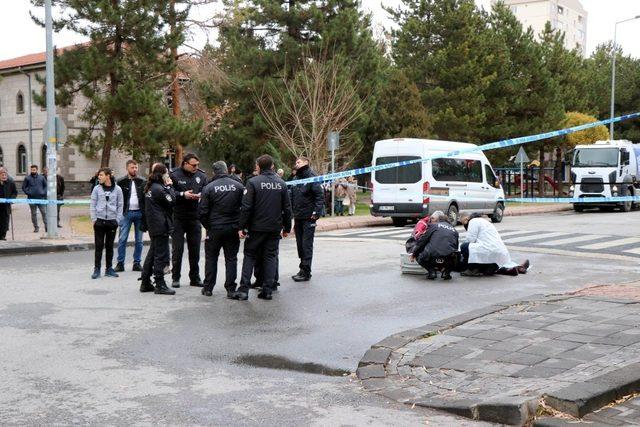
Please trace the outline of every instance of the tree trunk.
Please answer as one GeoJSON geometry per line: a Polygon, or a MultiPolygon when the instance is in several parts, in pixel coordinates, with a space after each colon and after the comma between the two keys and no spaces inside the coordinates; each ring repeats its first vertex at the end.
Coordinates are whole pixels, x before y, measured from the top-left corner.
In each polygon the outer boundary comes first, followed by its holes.
{"type": "Polygon", "coordinates": [[[543,145],[542,145],[539,152],[539,160],[540,164],[539,168],[538,187],[538,191],[539,197],[543,197],[545,196],[544,192],[545,184],[544,161],[545,150],[545,146],[543,145]]]}
{"type": "MultiPolygon", "coordinates": [[[[111,115],[106,118],[106,121],[104,135],[105,136],[101,162],[101,167],[108,167],[110,163],[110,157],[113,145],[115,129],[115,118],[111,115]]],[[[116,26],[114,40],[114,46],[112,56],[115,67],[118,61],[122,45],[120,37],[120,30],[118,26],[116,26]]],[[[116,97],[118,86],[118,79],[115,71],[111,71],[109,74],[109,93],[112,98],[116,97]]],[[[114,8],[118,8],[119,4],[118,0],[111,0],[112,5],[114,8]]]]}
{"type": "MultiPolygon", "coordinates": [[[[178,59],[177,47],[171,47],[171,53],[172,57],[175,61],[174,67],[172,73],[172,112],[175,117],[180,117],[180,87],[178,77],[177,63],[178,59]]],[[[176,165],[180,165],[182,162],[184,150],[179,140],[174,142],[175,152],[175,161],[176,165]]],[[[176,27],[175,0],[171,0],[170,7],[171,7],[170,14],[170,26],[172,35],[176,32],[176,27]]]]}

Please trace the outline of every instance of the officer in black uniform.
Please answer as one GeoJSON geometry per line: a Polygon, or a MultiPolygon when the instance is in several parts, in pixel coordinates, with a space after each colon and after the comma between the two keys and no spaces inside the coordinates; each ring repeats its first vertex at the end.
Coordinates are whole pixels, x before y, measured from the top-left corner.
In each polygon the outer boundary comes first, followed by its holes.
{"type": "MultiPolygon", "coordinates": [[[[320,183],[306,183],[308,184],[296,185],[291,186],[291,193],[293,213],[295,224],[294,228],[296,239],[298,256],[300,259],[299,272],[291,278],[297,282],[308,281],[311,277],[311,268],[313,253],[313,245],[316,226],[316,222],[323,209],[324,203],[324,195],[320,183]]],[[[296,172],[294,180],[304,179],[316,176],[309,166],[309,160],[304,157],[299,157],[296,161],[296,172]]]]}
{"type": "Polygon", "coordinates": [[[144,262],[141,280],[140,292],[153,292],[157,294],[174,295],[175,291],[167,287],[164,277],[164,268],[169,265],[169,237],[173,230],[173,209],[176,199],[174,191],[171,186],[171,181],[166,167],[162,164],[156,162],[153,166],[145,188],[143,225],[143,229],[149,232],[151,243],[144,262]],[[152,273],[155,279],[155,289],[151,282],[152,273]]]}
{"type": "Polygon", "coordinates": [[[213,177],[210,183],[203,190],[198,209],[199,218],[207,233],[205,244],[205,279],[202,294],[210,297],[216,281],[218,256],[222,248],[224,252],[226,274],[225,287],[228,298],[233,298],[236,289],[237,267],[237,258],[240,242],[238,233],[239,227],[240,211],[243,194],[245,187],[236,179],[227,174],[227,167],[225,161],[219,161],[213,164],[213,177]]]}
{"type": "Polygon", "coordinates": [[[233,298],[246,301],[256,258],[261,253],[264,279],[262,290],[257,297],[266,300],[271,300],[277,265],[277,257],[280,237],[287,237],[291,230],[291,223],[292,217],[291,206],[285,182],[273,171],[273,159],[268,155],[263,155],[257,159],[257,166],[259,175],[248,181],[242,201],[239,236],[246,239],[244,246],[244,256],[240,286],[233,298]]]}
{"type": "Polygon", "coordinates": [[[199,257],[201,241],[202,227],[198,217],[198,204],[201,193],[207,182],[207,176],[199,167],[199,159],[194,153],[188,153],[184,157],[180,168],[174,169],[171,173],[171,178],[176,195],[176,205],[174,209],[174,231],[172,235],[172,287],[179,288],[180,284],[182,261],[184,251],[185,233],[188,250],[190,286],[203,286],[199,271],[199,257]]]}

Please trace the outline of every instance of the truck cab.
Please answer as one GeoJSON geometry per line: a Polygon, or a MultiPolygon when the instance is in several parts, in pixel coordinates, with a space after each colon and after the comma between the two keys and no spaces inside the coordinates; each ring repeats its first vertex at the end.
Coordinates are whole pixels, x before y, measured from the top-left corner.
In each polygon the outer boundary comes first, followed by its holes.
{"type": "MultiPolygon", "coordinates": [[[[628,140],[615,140],[611,141],[601,141],[588,145],[578,145],[573,151],[571,179],[570,196],[576,198],[606,198],[611,197],[634,196],[638,189],[638,168],[640,152],[640,148],[628,140]]],[[[630,211],[634,205],[633,201],[623,202],[609,202],[604,200],[601,202],[573,203],[574,210],[579,212],[589,207],[596,207],[607,209],[618,207],[625,212],[630,211]]]]}

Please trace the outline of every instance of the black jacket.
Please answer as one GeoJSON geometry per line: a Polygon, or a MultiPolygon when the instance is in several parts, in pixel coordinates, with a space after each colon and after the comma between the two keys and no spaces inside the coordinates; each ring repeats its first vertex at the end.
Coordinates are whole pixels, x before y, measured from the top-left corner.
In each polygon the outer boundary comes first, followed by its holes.
{"type": "Polygon", "coordinates": [[[173,209],[176,202],[175,191],[169,186],[165,186],[155,181],[145,195],[144,210],[145,227],[150,236],[170,235],[173,231],[173,209]]]}
{"type": "MultiPolygon", "coordinates": [[[[7,181],[3,183],[0,183],[0,198],[13,199],[17,198],[17,187],[14,181],[10,176],[7,181]]],[[[11,205],[8,203],[0,203],[0,210],[6,210],[6,212],[9,212],[11,205]]]]}
{"type": "Polygon", "coordinates": [[[240,220],[240,229],[248,231],[280,233],[282,230],[288,234],[291,230],[292,210],[285,182],[274,171],[265,171],[247,181],[245,193],[243,197],[240,220]]]}
{"type": "MultiPolygon", "coordinates": [[[[309,183],[300,185],[291,185],[291,193],[293,216],[296,219],[309,219],[313,216],[319,216],[323,209],[324,201],[324,197],[323,190],[320,183],[309,183]]],[[[309,178],[317,175],[307,165],[299,169],[296,173],[294,180],[309,178]]]]}
{"type": "Polygon", "coordinates": [[[421,259],[426,259],[434,257],[443,257],[448,256],[458,250],[458,232],[452,225],[447,222],[437,222],[439,223],[429,224],[427,230],[418,240],[413,250],[414,257],[421,259]]]}
{"type": "Polygon", "coordinates": [[[45,176],[40,174],[33,176],[29,174],[24,179],[22,186],[22,191],[26,194],[29,199],[47,199],[47,181],[45,176]]]}
{"type": "MultiPolygon", "coordinates": [[[[123,194],[124,200],[123,214],[126,214],[129,210],[129,205],[131,194],[131,180],[128,175],[117,181],[117,185],[121,188],[123,194]]],[[[136,177],[133,179],[139,203],[140,210],[144,212],[144,203],[145,193],[144,195],[145,180],[139,177],[136,177]]]]}
{"type": "Polygon", "coordinates": [[[193,194],[200,194],[207,183],[207,176],[202,170],[197,170],[194,174],[186,172],[181,166],[171,171],[170,177],[173,183],[172,185],[176,196],[176,203],[174,211],[174,215],[176,219],[198,219],[198,200],[189,200],[185,198],[183,194],[185,191],[192,190],[193,194]]]}
{"type": "Polygon", "coordinates": [[[236,179],[225,174],[214,176],[211,182],[204,188],[200,202],[198,206],[198,216],[203,226],[208,230],[225,229],[229,228],[238,229],[239,225],[241,203],[245,187],[236,179]]]}

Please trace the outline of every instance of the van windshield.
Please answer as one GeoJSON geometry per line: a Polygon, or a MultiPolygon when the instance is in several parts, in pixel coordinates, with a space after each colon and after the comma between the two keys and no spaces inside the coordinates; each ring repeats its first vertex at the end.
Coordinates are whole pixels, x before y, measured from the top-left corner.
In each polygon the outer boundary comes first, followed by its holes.
{"type": "Polygon", "coordinates": [[[584,148],[580,149],[575,149],[572,167],[618,167],[618,162],[619,150],[616,148],[584,148]]]}
{"type": "MultiPolygon", "coordinates": [[[[382,170],[374,172],[374,178],[378,183],[385,184],[410,184],[419,182],[422,178],[422,163],[415,163],[410,165],[382,170]]],[[[376,165],[384,165],[404,161],[421,159],[417,156],[391,156],[387,157],[378,157],[375,162],[376,165]]]]}

